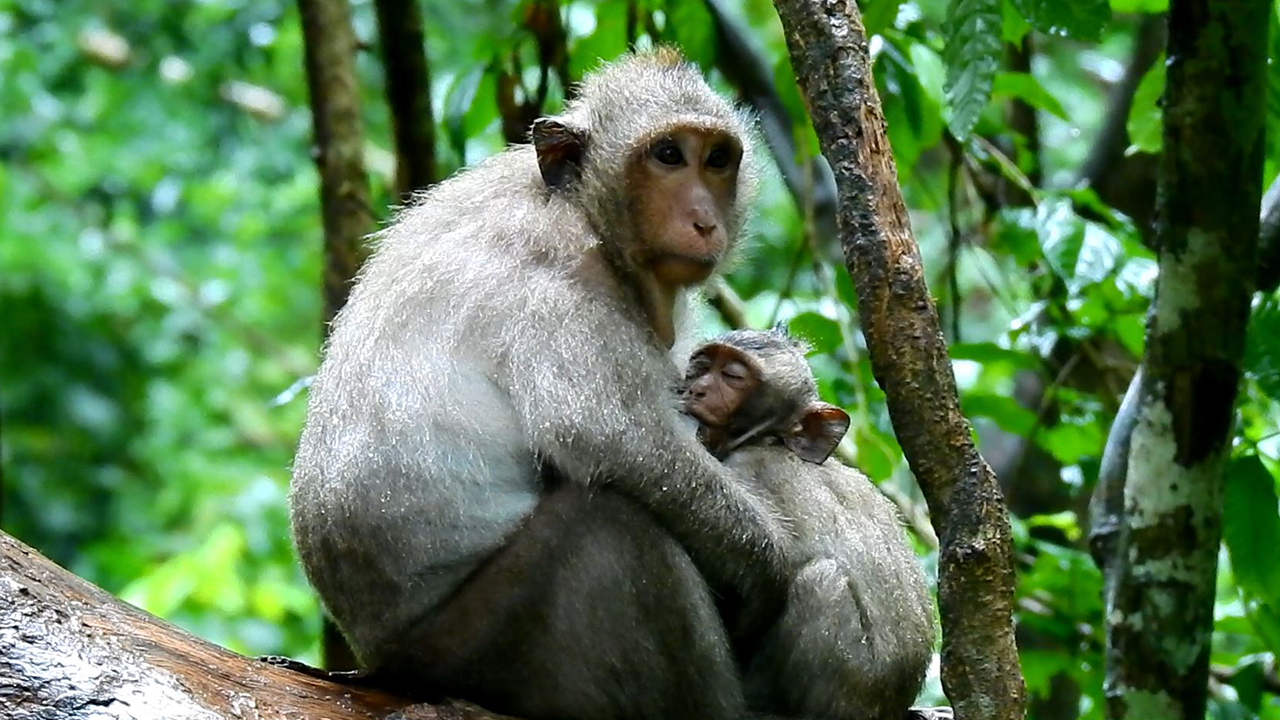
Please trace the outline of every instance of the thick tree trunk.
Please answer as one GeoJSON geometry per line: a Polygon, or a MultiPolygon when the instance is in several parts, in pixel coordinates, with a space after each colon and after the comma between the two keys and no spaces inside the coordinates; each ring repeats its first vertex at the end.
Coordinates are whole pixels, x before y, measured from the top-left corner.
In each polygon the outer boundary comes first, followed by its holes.
{"type": "Polygon", "coordinates": [[[860,311],[875,376],[884,390],[895,431],[932,511],[940,539],[939,602],[943,626],[943,685],[961,720],[1014,720],[1024,716],[1025,692],[1012,631],[1014,576],[1007,512],[994,476],[973,445],[970,426],[960,412],[954,375],[900,192],[877,93],[873,83],[865,32],[854,0],[774,0],[783,23],[794,69],[808,103],[824,154],[831,163],[839,190],[839,223],[847,266],[856,286],[860,311]]]}
{"type": "MultiPolygon", "coordinates": [[[[35,720],[157,720],[296,720],[300,718],[327,718],[331,720],[376,720],[409,706],[410,701],[364,687],[337,683],[306,673],[241,656],[200,640],[132,606],[60,568],[11,537],[0,532],[0,717],[35,720]]],[[[463,703],[432,707],[415,704],[399,716],[405,720],[494,720],[498,717],[463,703]]]]}
{"type": "Polygon", "coordinates": [[[1205,712],[1218,549],[1220,543],[1223,462],[1227,453],[1251,296],[1256,275],[1269,3],[1264,0],[1174,0],[1170,2],[1163,140],[1157,206],[1160,273],[1148,327],[1145,356],[1128,454],[1120,532],[1114,556],[1108,561],[1106,694],[1108,717],[1202,719],[1205,712]]]}

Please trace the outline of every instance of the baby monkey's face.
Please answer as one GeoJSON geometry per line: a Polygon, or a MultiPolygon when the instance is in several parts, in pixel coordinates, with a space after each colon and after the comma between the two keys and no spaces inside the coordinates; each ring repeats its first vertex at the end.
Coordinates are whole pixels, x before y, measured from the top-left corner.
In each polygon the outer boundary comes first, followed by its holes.
{"type": "Polygon", "coordinates": [[[740,447],[778,441],[803,461],[820,464],[833,452],[849,426],[849,417],[843,410],[820,400],[801,346],[775,331],[735,331],[725,335],[726,340],[711,342],[697,349],[690,359],[681,396],[684,412],[698,421],[698,438],[714,456],[723,459],[740,447]]]}
{"type": "Polygon", "coordinates": [[[698,420],[705,428],[724,429],[732,423],[734,416],[759,387],[761,376],[751,359],[736,349],[722,344],[712,343],[697,350],[691,358],[686,373],[684,391],[682,397],[684,411],[698,420]]]}

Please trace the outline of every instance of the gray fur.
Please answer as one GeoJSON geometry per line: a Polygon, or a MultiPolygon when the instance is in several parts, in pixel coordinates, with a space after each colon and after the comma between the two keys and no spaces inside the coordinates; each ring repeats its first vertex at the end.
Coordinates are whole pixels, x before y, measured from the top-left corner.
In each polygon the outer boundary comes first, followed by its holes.
{"type": "Polygon", "coordinates": [[[934,619],[925,577],[906,540],[895,509],[860,472],[831,460],[817,466],[800,460],[780,444],[739,449],[726,460],[787,515],[805,553],[815,558],[794,577],[783,614],[747,667],[746,684],[751,708],[786,715],[845,720],[901,720],[916,697],[933,653],[934,619]]]}
{"type": "MultiPolygon", "coordinates": [[[[678,543],[712,585],[781,597],[797,563],[788,556],[780,521],[686,431],[675,407],[676,369],[638,308],[628,253],[631,236],[622,189],[625,159],[664,131],[681,124],[718,128],[735,134],[746,148],[737,193],[742,208],[753,191],[749,120],[709,89],[695,68],[672,64],[660,53],[628,57],[589,76],[562,118],[589,136],[581,178],[563,191],[545,187],[531,147],[514,147],[434,187],[377,236],[377,246],[336,321],[315,383],[294,467],[291,500],[294,540],[305,571],[365,668],[431,675],[433,659],[405,648],[406,641],[426,640],[425,630],[486,559],[493,557],[535,513],[541,499],[538,461],[546,461],[579,488],[600,486],[628,497],[678,543]],[[422,664],[391,669],[397,662],[422,664]]],[[[693,568],[669,582],[684,582],[683,595],[695,595],[693,568]]],[[[622,563],[626,552],[606,550],[601,561],[622,563]]],[[[640,582],[655,580],[658,570],[637,568],[640,582]]],[[[689,605],[664,609],[690,615],[700,612],[689,605]]],[[[709,627],[707,645],[713,647],[721,629],[709,627]]],[[[733,220],[731,241],[742,221],[741,212],[733,220]]]]}

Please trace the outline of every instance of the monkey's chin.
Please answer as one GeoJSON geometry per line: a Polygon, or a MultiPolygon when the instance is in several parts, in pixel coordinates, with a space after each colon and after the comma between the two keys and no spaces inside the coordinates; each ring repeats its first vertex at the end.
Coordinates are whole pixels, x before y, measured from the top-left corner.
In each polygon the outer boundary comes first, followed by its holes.
{"type": "Polygon", "coordinates": [[[654,258],[651,267],[655,278],[660,282],[674,286],[681,286],[694,284],[702,282],[709,278],[715,270],[720,258],[713,255],[694,257],[672,254],[664,254],[654,258]]]}

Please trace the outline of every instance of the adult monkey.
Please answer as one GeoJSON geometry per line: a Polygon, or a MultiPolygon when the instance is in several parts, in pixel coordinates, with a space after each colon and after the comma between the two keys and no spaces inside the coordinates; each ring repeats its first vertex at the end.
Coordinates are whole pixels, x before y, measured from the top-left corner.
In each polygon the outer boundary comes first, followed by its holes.
{"type": "Polygon", "coordinates": [[[675,408],[676,368],[669,358],[687,287],[710,277],[734,243],[753,184],[749,122],[671,50],[629,56],[588,76],[564,114],[534,123],[532,147],[515,147],[437,186],[386,229],[335,324],[315,385],[294,468],[291,498],[294,539],[308,576],[365,668],[410,692],[455,694],[524,717],[736,717],[743,712],[742,690],[708,583],[763,602],[756,622],[765,623],[783,602],[787,582],[797,565],[779,521],[693,437],[675,408]],[[567,480],[550,489],[541,482],[545,466],[567,480]]]}

